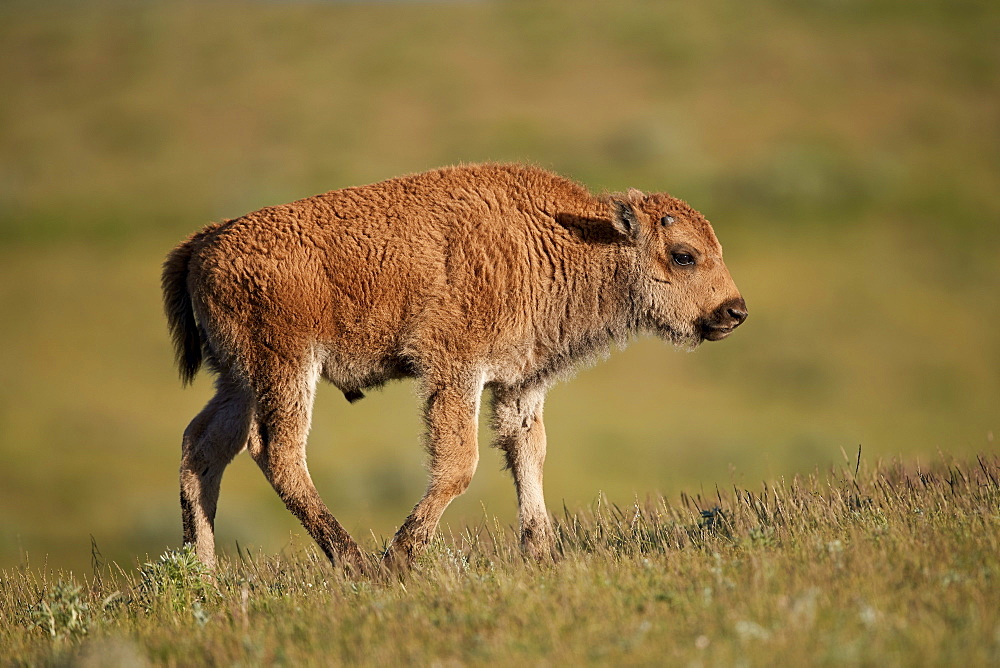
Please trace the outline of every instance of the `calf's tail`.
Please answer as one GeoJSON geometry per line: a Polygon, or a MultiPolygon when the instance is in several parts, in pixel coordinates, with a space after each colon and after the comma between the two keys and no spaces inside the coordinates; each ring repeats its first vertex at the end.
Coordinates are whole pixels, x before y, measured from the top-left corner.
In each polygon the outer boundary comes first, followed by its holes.
{"type": "Polygon", "coordinates": [[[194,250],[194,243],[197,237],[192,237],[171,251],[164,262],[161,280],[165,312],[175,351],[175,357],[182,382],[186,385],[192,382],[201,365],[203,354],[201,337],[195,317],[188,285],[188,269],[190,260],[194,250]]]}

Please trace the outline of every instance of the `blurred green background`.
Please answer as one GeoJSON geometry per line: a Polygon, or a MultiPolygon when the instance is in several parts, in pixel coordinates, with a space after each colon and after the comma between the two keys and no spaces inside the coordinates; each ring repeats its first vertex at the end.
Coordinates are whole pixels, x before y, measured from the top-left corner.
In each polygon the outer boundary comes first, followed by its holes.
{"type": "MultiPolygon", "coordinates": [[[[1000,5],[992,1],[548,2],[370,2],[142,3],[7,2],[0,10],[0,569],[26,562],[87,570],[92,535],[104,556],[128,565],[180,542],[176,479],[181,431],[212,393],[208,374],[181,390],[160,308],[159,265],[170,247],[208,222],[324,191],[461,161],[521,160],[559,171],[597,190],[668,190],[710,217],[727,251],[727,262],[750,307],[751,319],[732,339],[686,354],[645,339],[552,390],[546,409],[549,447],[546,487],[551,510],[590,504],[600,490],[619,504],[655,492],[673,495],[824,469],[863,445],[866,459],[996,453],[1000,416],[1000,5]]],[[[412,385],[401,382],[351,407],[330,387],[320,388],[311,438],[310,469],[333,511],[362,542],[390,535],[424,490],[420,422],[412,385]]],[[[274,553],[305,538],[248,457],[241,456],[224,479],[218,524],[220,548],[232,554],[236,543],[274,553]]],[[[516,523],[513,487],[483,432],[481,466],[471,489],[444,516],[453,529],[493,516],[516,523]]]]}

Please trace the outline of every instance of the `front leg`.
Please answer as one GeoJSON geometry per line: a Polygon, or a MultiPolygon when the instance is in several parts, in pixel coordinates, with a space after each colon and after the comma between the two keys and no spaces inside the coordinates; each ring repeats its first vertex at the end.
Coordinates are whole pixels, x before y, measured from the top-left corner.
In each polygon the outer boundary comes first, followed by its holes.
{"type": "Polygon", "coordinates": [[[526,554],[537,561],[546,561],[555,559],[554,535],[543,497],[543,469],[546,451],[546,438],[542,418],[545,389],[541,387],[525,388],[497,388],[494,393],[494,427],[497,433],[495,446],[504,451],[508,467],[513,475],[518,496],[521,545],[526,554]]]}
{"type": "Polygon", "coordinates": [[[425,408],[425,418],[427,426],[427,446],[430,456],[430,480],[426,493],[394,536],[383,558],[382,566],[391,571],[406,570],[417,556],[433,538],[443,512],[452,500],[468,488],[478,463],[477,422],[483,383],[481,379],[476,382],[439,384],[430,391],[425,408]]]}

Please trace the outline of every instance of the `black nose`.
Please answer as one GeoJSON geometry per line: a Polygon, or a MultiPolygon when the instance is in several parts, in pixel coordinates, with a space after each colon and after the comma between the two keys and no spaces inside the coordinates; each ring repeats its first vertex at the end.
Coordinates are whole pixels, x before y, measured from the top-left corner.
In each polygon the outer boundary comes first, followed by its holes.
{"type": "Polygon", "coordinates": [[[732,321],[732,327],[736,327],[743,323],[748,316],[748,312],[745,302],[742,298],[737,298],[725,304],[720,310],[728,316],[732,321]]]}
{"type": "Polygon", "coordinates": [[[745,302],[740,296],[726,301],[720,305],[710,314],[697,322],[704,340],[717,341],[725,338],[746,320],[748,314],[745,302]]]}
{"type": "Polygon", "coordinates": [[[734,326],[739,326],[749,316],[744,304],[742,307],[729,307],[727,310],[727,314],[736,321],[734,326]]]}

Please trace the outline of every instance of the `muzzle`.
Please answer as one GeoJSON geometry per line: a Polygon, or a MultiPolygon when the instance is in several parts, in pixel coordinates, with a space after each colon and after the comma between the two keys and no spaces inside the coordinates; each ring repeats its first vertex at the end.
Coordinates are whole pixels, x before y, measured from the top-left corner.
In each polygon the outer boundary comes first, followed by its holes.
{"type": "Polygon", "coordinates": [[[716,341],[725,338],[747,319],[748,313],[744,300],[740,297],[725,302],[718,307],[709,315],[699,320],[697,324],[698,330],[703,340],[716,341]]]}

